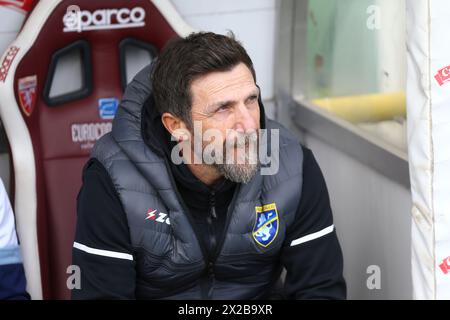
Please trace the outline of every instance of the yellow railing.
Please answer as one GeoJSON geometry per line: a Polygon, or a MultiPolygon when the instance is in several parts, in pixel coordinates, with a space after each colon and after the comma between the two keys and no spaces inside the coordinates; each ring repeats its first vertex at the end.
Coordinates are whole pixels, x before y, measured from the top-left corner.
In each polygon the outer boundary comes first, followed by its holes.
{"type": "Polygon", "coordinates": [[[406,98],[404,92],[396,92],[394,93],[388,93],[372,94],[353,96],[344,96],[327,98],[323,98],[312,100],[314,104],[336,115],[353,123],[366,122],[374,122],[388,120],[398,116],[405,117],[406,115],[406,98]]]}

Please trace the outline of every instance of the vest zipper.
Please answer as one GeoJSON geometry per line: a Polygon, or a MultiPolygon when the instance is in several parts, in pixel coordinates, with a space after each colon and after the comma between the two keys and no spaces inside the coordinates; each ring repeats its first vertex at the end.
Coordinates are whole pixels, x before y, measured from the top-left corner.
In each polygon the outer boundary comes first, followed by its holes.
{"type": "Polygon", "coordinates": [[[217,245],[217,238],[215,226],[215,220],[217,219],[215,197],[215,192],[213,189],[210,193],[210,206],[209,215],[206,219],[208,225],[208,229],[210,245],[210,250],[208,250],[208,255],[207,260],[208,258],[206,269],[206,278],[204,282],[205,287],[203,291],[207,299],[211,299],[212,297],[213,290],[215,278],[214,269],[214,261],[211,259],[216,249],[217,245]]]}
{"type": "MultiPolygon", "coordinates": [[[[209,254],[207,249],[204,244],[200,239],[198,234],[198,230],[195,226],[193,219],[177,187],[172,173],[170,169],[170,165],[167,158],[164,156],[165,163],[172,186],[193,230],[197,241],[204,257],[205,266],[205,276],[199,279],[202,299],[204,300],[212,298],[212,294],[214,282],[214,265],[218,255],[223,245],[231,219],[231,215],[234,210],[236,201],[240,188],[240,184],[237,183],[232,200],[227,210],[226,221],[220,241],[217,246],[217,238],[216,240],[215,249],[212,255],[209,254]]],[[[217,216],[214,204],[210,211],[211,216],[217,216]]]]}
{"type": "Polygon", "coordinates": [[[169,177],[174,190],[178,200],[185,213],[188,220],[194,233],[194,235],[201,250],[205,265],[206,274],[199,279],[199,283],[200,287],[202,300],[211,299],[212,295],[212,287],[209,282],[208,275],[208,271],[214,269],[214,264],[210,263],[209,254],[207,249],[202,241],[200,241],[198,229],[197,229],[189,210],[179,192],[172,173],[170,169],[170,163],[169,165],[168,160],[165,156],[164,158],[169,177]]]}
{"type": "Polygon", "coordinates": [[[164,159],[168,173],[169,178],[170,178],[173,189],[181,206],[185,213],[190,225],[194,232],[194,235],[196,239],[202,253],[203,258],[206,263],[207,264],[206,260],[208,256],[208,252],[207,249],[203,243],[200,239],[198,234],[198,230],[191,215],[189,210],[179,192],[172,173],[170,169],[170,163],[169,165],[168,160],[165,156],[164,159]]]}
{"type": "Polygon", "coordinates": [[[234,210],[240,189],[240,184],[237,184],[235,188],[235,189],[232,200],[230,204],[227,209],[226,220],[225,225],[222,232],[221,239],[219,239],[218,244],[215,249],[213,253],[212,258],[214,264],[221,250],[224,243],[231,220],[231,216],[234,210]]]}
{"type": "Polygon", "coordinates": [[[216,210],[215,205],[215,192],[213,189],[210,193],[210,214],[207,218],[207,222],[209,231],[210,246],[211,246],[209,251],[210,253],[215,251],[217,244],[216,232],[215,228],[214,223],[217,218],[216,210]]]}

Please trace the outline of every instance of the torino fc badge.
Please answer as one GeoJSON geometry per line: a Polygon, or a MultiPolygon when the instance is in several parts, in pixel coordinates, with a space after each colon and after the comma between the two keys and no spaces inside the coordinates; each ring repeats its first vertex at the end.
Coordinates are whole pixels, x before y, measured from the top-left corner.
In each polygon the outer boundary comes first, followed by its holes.
{"type": "Polygon", "coordinates": [[[22,109],[24,113],[28,116],[30,116],[34,109],[36,101],[37,79],[37,75],[29,76],[22,78],[18,79],[18,87],[19,101],[22,109]]]}
{"type": "Polygon", "coordinates": [[[256,242],[261,246],[266,247],[270,245],[276,237],[278,233],[279,225],[279,218],[277,210],[275,203],[255,207],[256,215],[256,223],[253,229],[252,235],[256,242]]]}

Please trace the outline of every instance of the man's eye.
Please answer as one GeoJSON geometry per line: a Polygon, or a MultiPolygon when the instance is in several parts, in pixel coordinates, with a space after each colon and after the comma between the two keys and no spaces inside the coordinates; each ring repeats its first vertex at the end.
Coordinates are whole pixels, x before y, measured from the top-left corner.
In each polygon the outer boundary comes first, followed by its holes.
{"type": "Polygon", "coordinates": [[[225,105],[220,107],[215,111],[218,112],[223,112],[228,110],[229,108],[229,106],[227,105],[225,105]]]}
{"type": "Polygon", "coordinates": [[[255,96],[252,96],[248,98],[248,102],[252,103],[258,100],[256,99],[258,98],[255,94],[255,96]]]}

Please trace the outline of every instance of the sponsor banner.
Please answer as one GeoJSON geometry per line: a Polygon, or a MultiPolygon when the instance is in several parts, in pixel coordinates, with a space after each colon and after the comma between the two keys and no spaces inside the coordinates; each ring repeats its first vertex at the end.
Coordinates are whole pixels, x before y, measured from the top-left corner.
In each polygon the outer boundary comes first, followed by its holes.
{"type": "Polygon", "coordinates": [[[5,80],[8,74],[9,69],[16,55],[19,50],[19,47],[15,46],[10,46],[7,50],[2,62],[1,61],[0,70],[0,81],[5,82],[5,80]]]}
{"type": "Polygon", "coordinates": [[[441,86],[447,82],[450,81],[450,66],[447,66],[443,68],[439,70],[438,70],[437,74],[434,76],[439,85],[441,86]]]}
{"type": "Polygon", "coordinates": [[[146,11],[141,7],[128,8],[108,9],[100,9],[92,12],[87,10],[82,10],[76,5],[68,6],[66,13],[63,18],[63,26],[64,24],[63,32],[81,32],[99,30],[106,30],[141,27],[145,26],[145,21],[146,11]]]}
{"type": "Polygon", "coordinates": [[[36,0],[0,0],[0,6],[10,7],[16,9],[22,10],[26,12],[27,12],[31,11],[31,9],[35,1],[36,0]]]}
{"type": "Polygon", "coordinates": [[[109,120],[113,119],[116,113],[119,102],[117,98],[111,97],[113,98],[102,98],[98,100],[98,107],[99,115],[101,119],[109,120]]]}
{"type": "Polygon", "coordinates": [[[450,274],[450,256],[442,260],[442,261],[439,265],[439,267],[445,275],[450,274]]]}
{"type": "Polygon", "coordinates": [[[71,125],[71,134],[72,142],[75,143],[80,144],[80,148],[83,150],[88,149],[92,149],[96,141],[100,139],[103,135],[111,131],[112,127],[112,122],[96,122],[94,123],[77,123],[71,125]]]}

